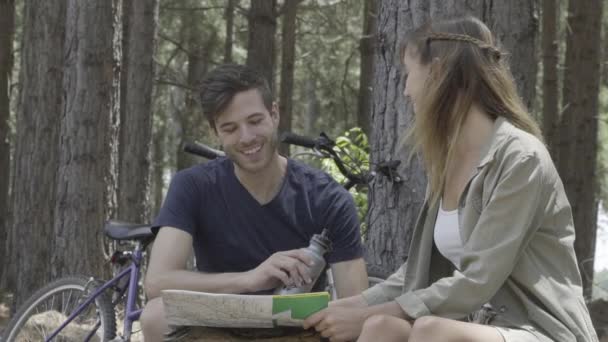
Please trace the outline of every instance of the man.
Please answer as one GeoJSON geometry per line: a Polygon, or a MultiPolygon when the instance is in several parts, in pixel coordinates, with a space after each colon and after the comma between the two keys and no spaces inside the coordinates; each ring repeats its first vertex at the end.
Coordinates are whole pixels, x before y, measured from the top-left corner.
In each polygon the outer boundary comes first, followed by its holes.
{"type": "Polygon", "coordinates": [[[307,265],[312,260],[300,249],[307,246],[311,237],[325,228],[329,229],[333,249],[326,257],[331,267],[339,297],[352,296],[367,288],[367,275],[364,263],[356,209],[350,194],[325,173],[279,155],[277,134],[279,114],[266,81],[256,72],[242,65],[228,64],[214,69],[203,81],[201,89],[201,100],[204,113],[228,156],[178,172],[173,178],[163,206],[153,225],[160,228],[153,247],[145,284],[147,294],[150,299],[141,316],[142,327],[146,341],[159,341],[168,328],[164,316],[160,293],[164,288],[223,293],[271,293],[274,288],[283,285],[299,285],[310,282],[307,265]],[[186,270],[186,262],[193,246],[199,272],[186,270]]]}

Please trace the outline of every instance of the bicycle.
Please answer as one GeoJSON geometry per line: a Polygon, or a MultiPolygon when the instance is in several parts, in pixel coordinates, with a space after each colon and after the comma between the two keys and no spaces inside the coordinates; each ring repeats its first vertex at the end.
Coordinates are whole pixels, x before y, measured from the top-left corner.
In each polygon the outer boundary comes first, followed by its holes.
{"type": "Polygon", "coordinates": [[[145,248],[154,238],[150,225],[133,224],[117,221],[109,221],[104,227],[105,235],[116,241],[130,241],[136,244],[134,250],[116,251],[112,256],[109,262],[122,269],[114,278],[104,283],[94,277],[74,276],[61,278],[40,289],[29,298],[9,323],[3,335],[3,342],[24,341],[130,341],[134,321],[138,320],[142,310],[135,306],[139,288],[140,268],[145,248]],[[116,307],[123,298],[126,306],[124,316],[122,337],[116,337],[116,307]],[[114,297],[106,290],[113,290],[114,297]]]}
{"type": "MultiPolygon", "coordinates": [[[[78,276],[63,277],[45,286],[32,295],[10,321],[3,334],[3,342],[24,341],[104,341],[123,342],[130,341],[133,331],[133,323],[137,321],[142,311],[136,304],[139,290],[139,280],[141,276],[141,264],[144,259],[144,250],[155,239],[150,225],[135,224],[112,220],[104,226],[105,235],[116,241],[133,243],[135,247],[131,250],[117,250],[109,261],[121,271],[107,283],[93,277],[78,276]],[[122,336],[117,336],[116,314],[117,305],[122,302],[125,306],[122,336]]],[[[349,181],[344,187],[348,189],[359,184],[366,184],[376,175],[376,171],[364,174],[351,172],[334,149],[335,144],[325,133],[315,139],[287,133],[280,138],[283,142],[313,149],[323,157],[332,157],[340,170],[349,181]]],[[[223,152],[199,143],[191,143],[184,146],[184,151],[210,159],[225,156],[223,152]]],[[[380,282],[389,274],[386,270],[368,265],[370,286],[380,282]]],[[[395,169],[398,164],[394,162],[381,166],[376,170],[390,177],[397,177],[395,169]]],[[[327,291],[334,292],[330,272],[329,272],[327,291]]]]}

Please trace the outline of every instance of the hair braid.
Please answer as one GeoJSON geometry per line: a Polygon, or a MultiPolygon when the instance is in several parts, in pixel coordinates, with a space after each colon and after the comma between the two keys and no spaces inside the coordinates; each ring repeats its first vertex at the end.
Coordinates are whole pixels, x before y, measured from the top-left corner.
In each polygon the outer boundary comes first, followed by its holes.
{"type": "Polygon", "coordinates": [[[481,40],[468,35],[463,34],[459,34],[440,32],[431,32],[427,37],[427,42],[434,40],[459,41],[474,44],[479,48],[484,51],[488,51],[492,57],[498,60],[500,59],[502,54],[501,51],[492,45],[485,42],[481,40]]]}

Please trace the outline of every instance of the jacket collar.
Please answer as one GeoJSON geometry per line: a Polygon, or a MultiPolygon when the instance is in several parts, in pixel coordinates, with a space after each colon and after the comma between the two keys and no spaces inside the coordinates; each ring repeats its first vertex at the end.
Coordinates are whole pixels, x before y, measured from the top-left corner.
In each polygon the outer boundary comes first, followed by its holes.
{"type": "Polygon", "coordinates": [[[496,152],[503,142],[507,136],[506,132],[510,123],[503,117],[497,117],[495,120],[493,130],[492,137],[489,144],[486,145],[482,151],[480,160],[476,169],[479,170],[484,166],[494,160],[496,152]]]}

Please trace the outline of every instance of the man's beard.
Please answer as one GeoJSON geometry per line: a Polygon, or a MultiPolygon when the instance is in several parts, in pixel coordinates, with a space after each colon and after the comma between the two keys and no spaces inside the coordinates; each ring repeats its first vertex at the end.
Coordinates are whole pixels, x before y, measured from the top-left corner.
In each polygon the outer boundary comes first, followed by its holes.
{"type": "MultiPolygon", "coordinates": [[[[248,172],[254,173],[260,170],[265,169],[272,160],[273,156],[276,152],[278,148],[279,140],[278,135],[278,131],[274,131],[269,140],[267,140],[262,148],[262,153],[267,153],[269,154],[268,158],[263,165],[253,170],[245,163],[240,161],[239,157],[241,156],[241,152],[234,152],[228,153],[228,157],[242,170],[248,172]]],[[[264,155],[263,158],[267,158],[264,155]]]]}

